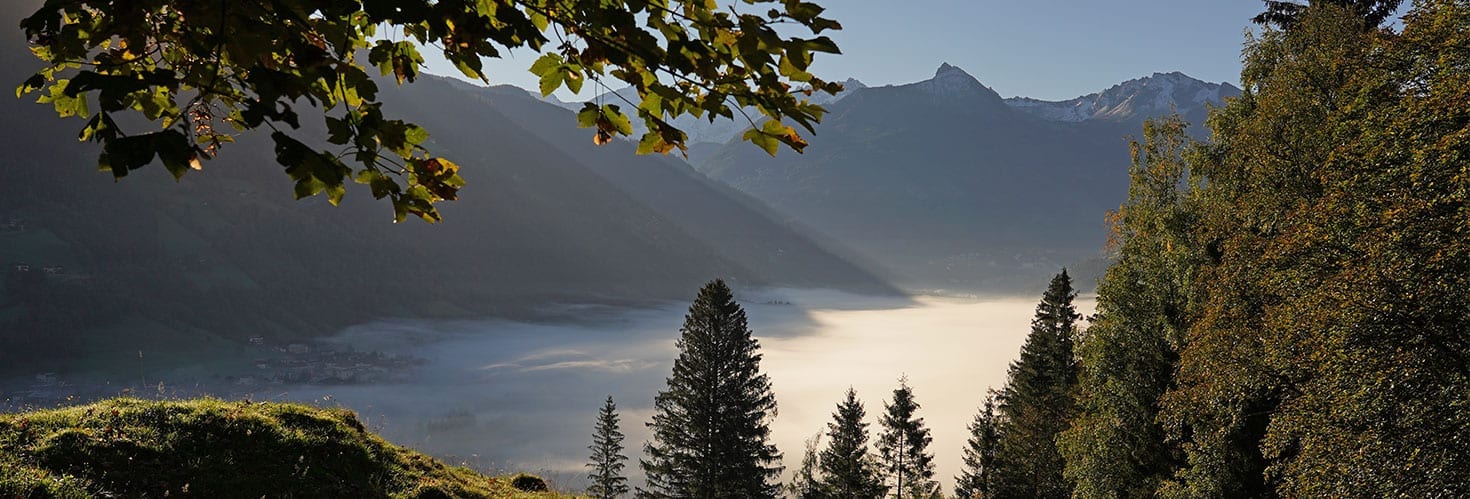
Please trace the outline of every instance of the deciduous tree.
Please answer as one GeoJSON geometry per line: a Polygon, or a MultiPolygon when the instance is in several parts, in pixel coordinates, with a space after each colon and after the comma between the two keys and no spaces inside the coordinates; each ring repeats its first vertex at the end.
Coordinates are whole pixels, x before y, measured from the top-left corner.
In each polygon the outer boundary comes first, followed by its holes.
{"type": "Polygon", "coordinates": [[[222,152],[237,131],[269,128],[277,159],[294,182],[297,198],[325,193],[333,205],[343,197],[348,181],[366,184],[376,199],[390,198],[398,221],[411,214],[433,222],[440,218],[433,203],[454,199],[464,183],[454,163],[425,149],[428,130],[388,116],[378,99],[379,88],[365,64],[403,84],[417,79],[426,63],[421,50],[431,47],[468,77],[488,81],[481,61],[521,49],[540,54],[529,69],[540,77],[540,92],[580,91],[588,81],[635,87],[639,102],[587,104],[576,117],[581,126],[594,128],[597,143],[632,133],[630,118],[642,119],[648,131],[639,139],[639,153],[684,149],[685,134],[668,123],[680,115],[733,118],[746,105],[761,111],[744,137],[774,155],[780,144],[800,151],[807,143],[786,121],[809,131],[824,111],[804,98],[812,91],[836,92],[842,87],[807,72],[815,53],[838,53],[838,47],[823,32],[841,27],[815,4],[794,0],[753,0],[739,3],[756,11],[699,1],[653,2],[634,0],[289,0],[206,1],[142,0],[50,0],[20,24],[45,68],[21,85],[17,94],[36,93],[61,116],[85,119],[78,138],[102,144],[99,166],[119,178],[156,160],[178,177],[222,152]],[[299,137],[303,106],[322,109],[330,145],[319,147],[299,137]]]}
{"type": "Polygon", "coordinates": [[[823,435],[819,432],[806,440],[801,464],[794,474],[792,481],[785,486],[788,496],[800,499],[821,499],[829,497],[819,480],[819,470],[820,456],[818,450],[823,435]]]}
{"type": "Polygon", "coordinates": [[[1291,30],[1267,30],[1248,44],[1242,78],[1245,93],[1212,118],[1213,147],[1190,168],[1204,175],[1201,223],[1208,259],[1196,278],[1203,300],[1181,353],[1175,389],[1164,396],[1161,417],[1171,437],[1185,442],[1187,465],[1164,490],[1166,494],[1200,496],[1461,496],[1469,494],[1470,420],[1463,408],[1470,404],[1466,304],[1470,296],[1470,239],[1467,235],[1467,158],[1470,90],[1470,4],[1462,0],[1420,1],[1404,19],[1402,32],[1362,29],[1361,13],[1324,3],[1311,5],[1291,30]]]}
{"type": "Polygon", "coordinates": [[[1190,158],[1203,153],[1186,132],[1187,123],[1177,116],[1145,123],[1143,142],[1134,144],[1128,201],[1110,216],[1117,257],[1099,284],[1096,315],[1076,346],[1080,365],[1075,414],[1068,429],[1058,439],[1066,465],[1065,477],[1075,484],[1074,494],[1083,497],[1152,497],[1183,463],[1178,441],[1171,443],[1157,417],[1160,398],[1171,388],[1185,334],[1192,321],[1194,279],[1205,253],[1197,240],[1200,178],[1189,171],[1190,158]]]}

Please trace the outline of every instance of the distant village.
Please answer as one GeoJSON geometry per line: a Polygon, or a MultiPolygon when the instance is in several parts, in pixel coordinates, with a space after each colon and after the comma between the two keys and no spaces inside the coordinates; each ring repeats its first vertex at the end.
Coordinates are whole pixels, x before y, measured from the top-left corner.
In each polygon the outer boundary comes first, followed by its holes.
{"type": "Polygon", "coordinates": [[[316,348],[305,343],[289,343],[271,346],[265,337],[253,336],[247,341],[253,348],[276,354],[259,358],[253,364],[255,373],[227,377],[235,386],[243,388],[266,385],[348,385],[381,383],[406,379],[414,368],[425,363],[422,359],[384,354],[380,352],[346,351],[328,348],[316,348]]]}

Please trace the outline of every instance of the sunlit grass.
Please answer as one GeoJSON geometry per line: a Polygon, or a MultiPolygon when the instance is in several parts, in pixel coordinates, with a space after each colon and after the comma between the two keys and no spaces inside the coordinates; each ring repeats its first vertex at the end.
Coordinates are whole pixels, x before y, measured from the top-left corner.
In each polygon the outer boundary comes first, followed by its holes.
{"type": "Polygon", "coordinates": [[[515,476],[490,478],[466,468],[449,466],[422,454],[390,443],[366,429],[352,411],[296,404],[200,399],[162,401],[120,398],[79,406],[0,415],[0,497],[159,497],[177,494],[206,497],[564,497],[554,493],[524,493],[510,486],[515,476]]]}

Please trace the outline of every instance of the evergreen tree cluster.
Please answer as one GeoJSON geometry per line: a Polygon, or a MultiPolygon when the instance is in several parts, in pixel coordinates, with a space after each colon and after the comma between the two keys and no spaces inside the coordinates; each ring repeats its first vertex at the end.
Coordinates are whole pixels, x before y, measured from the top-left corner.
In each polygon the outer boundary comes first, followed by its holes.
{"type": "MultiPolygon", "coordinates": [[[[647,457],[639,462],[647,483],[636,490],[637,497],[774,497],[782,492],[797,498],[943,498],[935,473],[930,432],[918,411],[921,407],[904,377],[877,419],[881,430],[871,445],[866,411],[855,390],[849,387],[824,431],[809,439],[793,481],[783,486],[775,482],[781,471],[779,451],[769,442],[769,422],[777,409],[769,380],[759,369],[761,356],[744,312],[723,280],[707,283],[690,308],[676,344],[680,352],[666,386],[655,398],[655,414],[648,426],[654,435],[644,448],[647,457]]],[[[1052,440],[1069,413],[1054,408],[1067,401],[1077,376],[1070,352],[1078,317],[1072,304],[1075,293],[1064,270],[1043,297],[1020,360],[1011,367],[1011,383],[989,400],[971,428],[973,435],[965,454],[967,470],[959,479],[956,494],[963,497],[1025,496],[1059,489],[1061,469],[1052,440]]],[[[622,435],[611,396],[599,412],[592,447],[589,496],[617,497],[630,491],[623,476],[622,435]]]]}
{"type": "Polygon", "coordinates": [[[1080,317],[1073,304],[1076,293],[1064,268],[1051,282],[1036,309],[1031,328],[1017,361],[1011,364],[1006,385],[987,397],[971,425],[963,456],[964,469],[956,479],[955,496],[963,498],[1066,498],[1072,495],[1072,485],[1063,475],[1065,461],[1057,444],[1058,438],[1072,423],[1079,367],[1072,354],[1080,317]]]}
{"type": "MultiPolygon", "coordinates": [[[[934,479],[933,455],[927,449],[932,440],[922,418],[916,415],[919,405],[905,379],[901,381],[879,422],[883,429],[873,453],[865,410],[851,387],[837,407],[825,431],[808,440],[803,458],[791,484],[779,485],[781,455],[770,441],[769,423],[777,411],[769,379],[760,370],[759,345],[748,326],[746,315],[723,280],[714,280],[702,288],[689,310],[676,345],[680,352],[665,388],[655,398],[651,440],[644,445],[645,458],[638,462],[647,482],[634,495],[643,498],[688,497],[711,498],[740,497],[774,497],[783,492],[798,498],[880,498],[891,493],[895,497],[941,497],[938,484],[934,479]]],[[[589,496],[618,497],[627,493],[621,432],[613,400],[609,396],[598,416],[591,447],[589,496]]]]}

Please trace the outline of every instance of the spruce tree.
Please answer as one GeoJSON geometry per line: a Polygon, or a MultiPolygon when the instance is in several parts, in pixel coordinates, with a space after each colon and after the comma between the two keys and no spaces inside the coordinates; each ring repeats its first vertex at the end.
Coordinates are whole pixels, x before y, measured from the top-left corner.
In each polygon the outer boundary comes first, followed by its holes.
{"type": "Polygon", "coordinates": [[[600,499],[611,499],[627,493],[629,489],[626,483],[627,479],[622,474],[627,457],[622,454],[624,436],[619,427],[619,417],[612,397],[609,395],[599,414],[595,428],[592,445],[588,447],[592,452],[588,466],[593,470],[588,476],[592,483],[588,490],[589,496],[600,499]]]}
{"type": "Polygon", "coordinates": [[[993,392],[984,402],[983,408],[969,426],[970,435],[963,454],[964,471],[956,480],[955,496],[961,499],[988,499],[995,496],[996,489],[994,476],[996,463],[996,452],[1000,442],[999,423],[996,416],[993,392]]]}
{"type": "Polygon", "coordinates": [[[653,420],[649,424],[653,439],[644,446],[648,458],[639,462],[647,477],[647,488],[638,490],[640,497],[772,497],[780,493],[781,455],[770,441],[769,421],[776,413],[776,403],[768,377],[760,372],[759,346],[748,327],[745,312],[734,300],[732,291],[721,279],[705,284],[689,309],[676,344],[680,352],[664,390],[655,397],[653,420]]]}
{"type": "Polygon", "coordinates": [[[868,436],[867,425],[864,421],[865,411],[854,390],[849,387],[845,400],[839,403],[832,422],[828,423],[829,446],[820,454],[821,485],[823,489],[830,497],[851,498],[879,498],[887,492],[872,455],[868,451],[868,436]]]}
{"type": "Polygon", "coordinates": [[[999,494],[1003,497],[1063,498],[1071,496],[1070,487],[1062,474],[1065,464],[1056,445],[1058,434],[1067,429],[1073,409],[1073,392],[1077,383],[1077,366],[1073,358],[1073,338],[1079,316],[1072,304],[1075,293],[1065,269],[1051,281],[1036,310],[1031,329],[1018,360],[1010,366],[1008,383],[1000,393],[999,407],[1002,418],[1000,446],[997,453],[999,494]]]}
{"type": "Polygon", "coordinates": [[[894,390],[892,403],[885,405],[885,413],[879,422],[884,429],[877,444],[887,478],[894,484],[891,490],[899,497],[929,497],[937,492],[938,484],[932,480],[934,473],[933,456],[926,450],[932,439],[922,418],[915,418],[915,412],[921,407],[915,400],[912,389],[907,385],[907,377],[900,379],[900,387],[894,390]]]}

